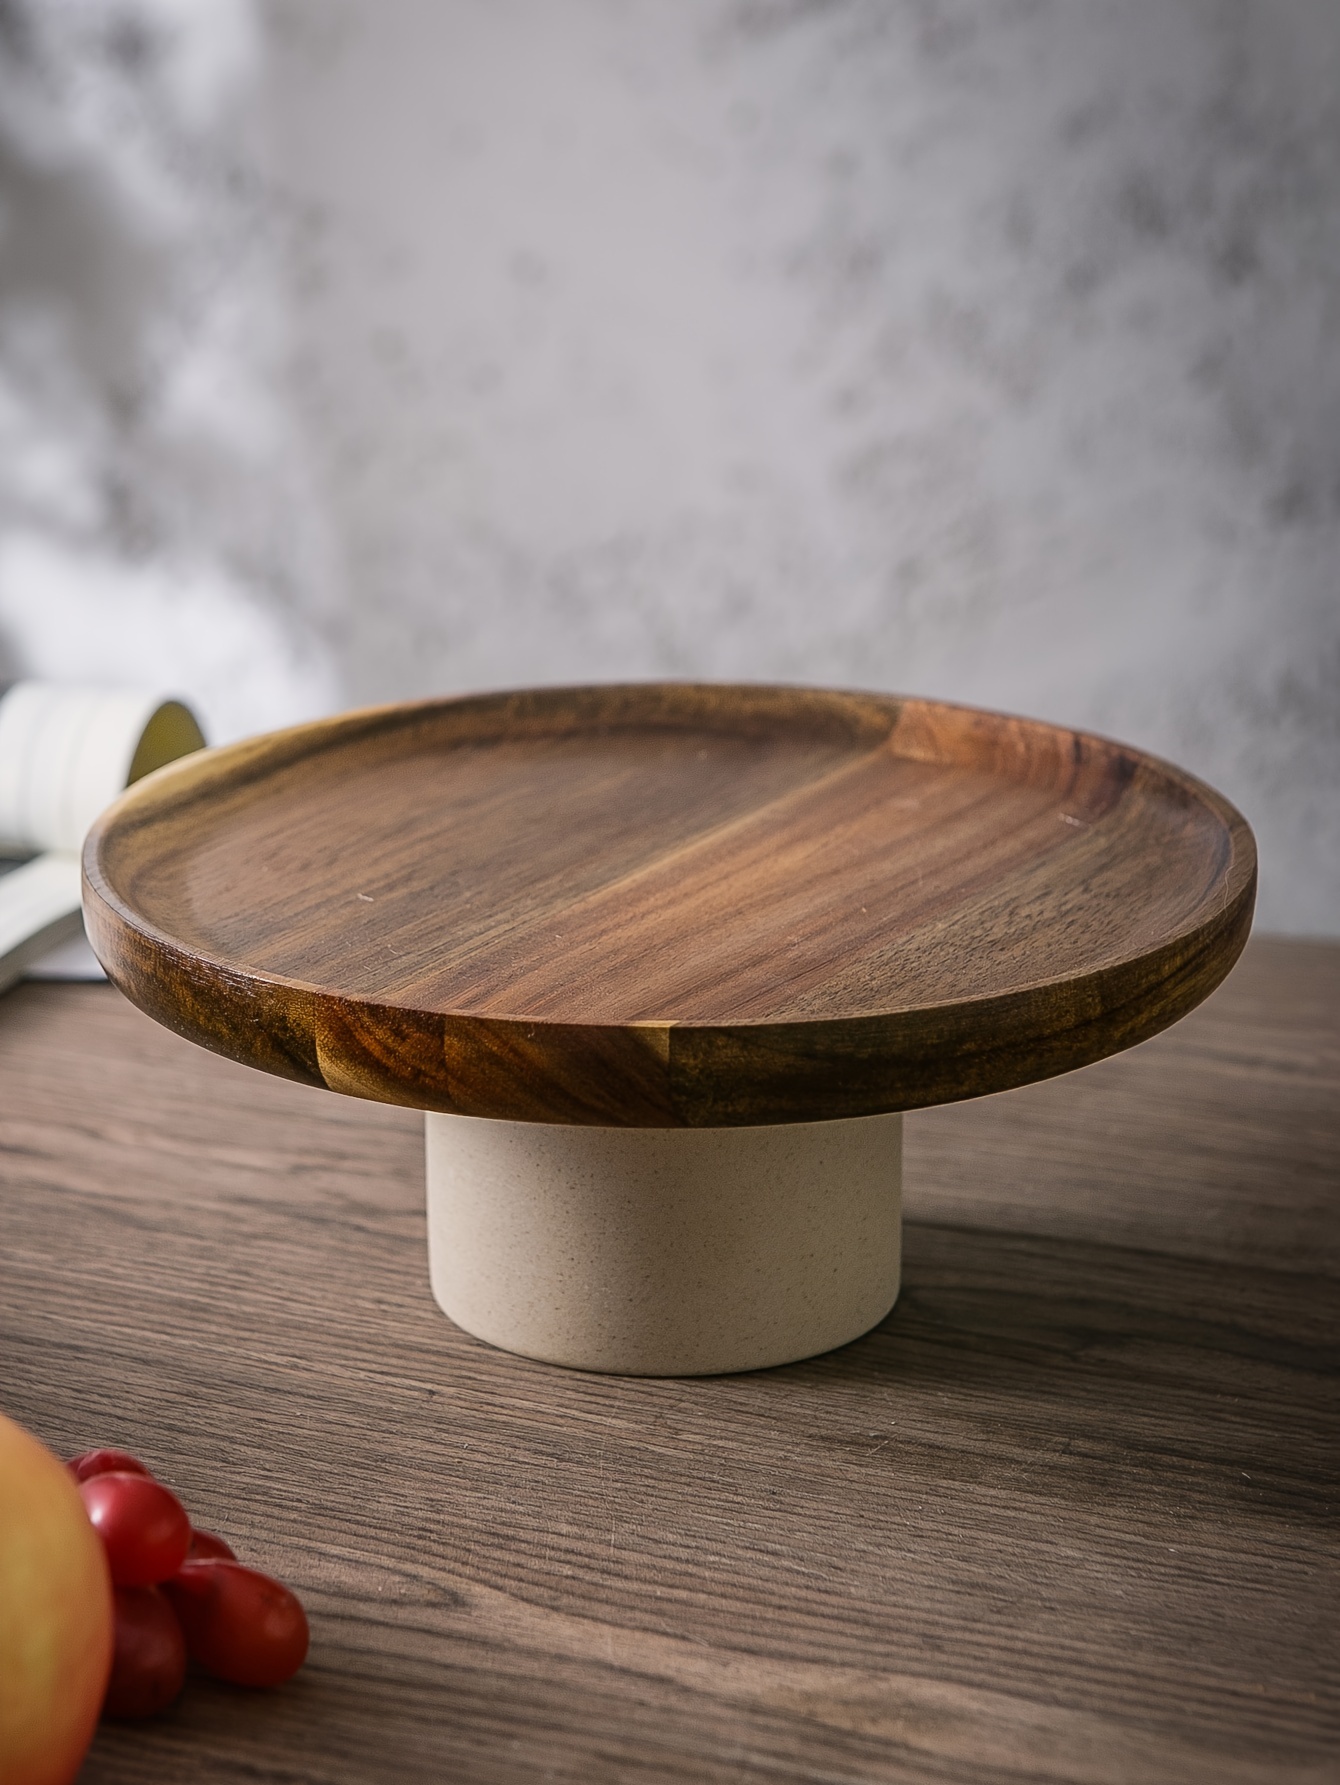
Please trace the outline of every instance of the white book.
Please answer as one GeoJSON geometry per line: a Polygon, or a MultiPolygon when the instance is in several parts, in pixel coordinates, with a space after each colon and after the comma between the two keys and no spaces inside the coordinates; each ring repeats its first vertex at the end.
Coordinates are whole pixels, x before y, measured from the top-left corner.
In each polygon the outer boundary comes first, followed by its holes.
{"type": "Polygon", "coordinates": [[[0,992],[24,975],[87,978],[101,975],[83,934],[80,880],[80,850],[90,824],[129,783],[205,743],[197,721],[183,703],[147,692],[22,681],[0,693],[0,992]]]}

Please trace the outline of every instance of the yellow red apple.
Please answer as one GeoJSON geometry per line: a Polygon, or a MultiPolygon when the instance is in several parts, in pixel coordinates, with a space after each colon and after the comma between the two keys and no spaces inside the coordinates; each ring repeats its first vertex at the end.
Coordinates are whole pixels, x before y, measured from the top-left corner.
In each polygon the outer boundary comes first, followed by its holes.
{"type": "Polygon", "coordinates": [[[104,1548],[90,1522],[75,1483],[63,1464],[26,1430],[0,1414],[0,1683],[0,1775],[7,1785],[68,1785],[77,1773],[101,1712],[113,1655],[112,1585],[104,1548]]]}

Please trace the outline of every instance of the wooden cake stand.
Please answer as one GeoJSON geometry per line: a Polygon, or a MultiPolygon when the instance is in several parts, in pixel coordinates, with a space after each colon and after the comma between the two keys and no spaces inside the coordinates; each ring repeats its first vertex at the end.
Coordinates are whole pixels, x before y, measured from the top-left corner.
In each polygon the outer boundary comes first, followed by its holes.
{"type": "Polygon", "coordinates": [[[84,852],[86,925],[107,973],[140,1008],[192,1041],[273,1074],[426,1110],[429,1244],[433,1292],[451,1319],[492,1344],[569,1366],[636,1374],[692,1374],[755,1368],[805,1357],[854,1339],[890,1311],[900,1286],[901,1110],[976,1096],[1070,1070],[1137,1043],[1180,1018],[1221,982],[1246,940],[1254,901],[1255,849],[1247,824],[1223,798],[1187,774],[1127,747],[1053,726],[915,699],[763,686],[631,685],[493,695],[361,711],[187,758],[137,783],[94,826],[84,852]]]}

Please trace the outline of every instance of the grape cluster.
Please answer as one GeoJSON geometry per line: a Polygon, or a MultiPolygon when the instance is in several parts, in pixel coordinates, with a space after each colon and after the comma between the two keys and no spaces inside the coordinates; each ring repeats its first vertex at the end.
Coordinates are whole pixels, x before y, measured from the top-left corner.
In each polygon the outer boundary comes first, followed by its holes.
{"type": "Polygon", "coordinates": [[[119,1450],[98,1448],[68,1462],[89,1516],[106,1549],[114,1592],[114,1658],[102,1714],[133,1719],[155,1714],[173,1701],[182,1688],[189,1659],[219,1677],[241,1686],[278,1686],[298,1670],[307,1654],[309,1638],[307,1619],[298,1598],[281,1583],[238,1562],[230,1546],[220,1537],[194,1528],[180,1500],[135,1457],[119,1450]]]}

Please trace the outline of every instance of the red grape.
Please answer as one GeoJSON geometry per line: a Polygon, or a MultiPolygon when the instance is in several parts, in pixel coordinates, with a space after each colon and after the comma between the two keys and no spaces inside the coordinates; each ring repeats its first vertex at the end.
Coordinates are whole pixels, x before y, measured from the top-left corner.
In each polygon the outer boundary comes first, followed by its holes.
{"type": "Polygon", "coordinates": [[[309,1638],[307,1619],[299,1600],[282,1584],[231,1559],[189,1560],[163,1588],[178,1616],[191,1658],[222,1679],[245,1686],[274,1686],[289,1678],[301,1665],[307,1653],[309,1638]]]}
{"type": "Polygon", "coordinates": [[[80,1483],[93,1477],[112,1472],[127,1473],[149,1476],[151,1472],[144,1464],[132,1455],[117,1449],[100,1448],[85,1452],[71,1459],[67,1465],[75,1480],[80,1483]]]}
{"type": "Polygon", "coordinates": [[[103,1708],[104,1715],[127,1718],[148,1717],[165,1708],[178,1695],[185,1677],[187,1654],[183,1633],[170,1604],[155,1586],[116,1586],[114,1590],[114,1656],[103,1708]]]}
{"type": "Polygon", "coordinates": [[[192,1529],[182,1504],[167,1488],[149,1476],[116,1471],[93,1477],[80,1484],[79,1490],[88,1513],[105,1546],[114,1584],[118,1586],[149,1586],[165,1580],[176,1572],[187,1555],[192,1529]]]}
{"type": "Polygon", "coordinates": [[[187,1560],[223,1559],[236,1560],[235,1553],[228,1543],[216,1534],[193,1527],[188,1551],[187,1560]]]}

